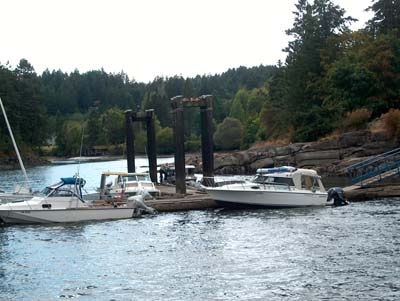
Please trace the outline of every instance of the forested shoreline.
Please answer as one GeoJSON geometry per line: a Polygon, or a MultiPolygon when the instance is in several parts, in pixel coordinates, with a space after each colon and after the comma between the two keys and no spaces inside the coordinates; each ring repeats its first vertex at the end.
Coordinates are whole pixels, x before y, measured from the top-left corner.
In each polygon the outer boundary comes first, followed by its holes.
{"type": "MultiPolygon", "coordinates": [[[[373,124],[386,132],[388,139],[397,139],[400,134],[400,0],[375,0],[367,8],[375,14],[363,28],[357,31],[351,31],[350,26],[354,19],[332,1],[324,0],[299,0],[294,9],[295,20],[292,28],[286,30],[291,40],[284,50],[287,54],[286,61],[273,66],[242,67],[230,69],[221,74],[201,75],[187,79],[181,76],[159,77],[148,83],[141,83],[129,78],[124,72],[114,74],[101,70],[66,73],[60,70],[46,70],[41,74],[36,73],[33,66],[23,58],[15,69],[8,64],[0,64],[0,94],[19,145],[23,152],[41,155],[72,156],[79,155],[83,138],[82,153],[86,155],[98,154],[99,150],[114,154],[124,154],[124,110],[131,109],[136,110],[155,109],[158,153],[163,154],[174,153],[170,99],[177,95],[191,97],[209,94],[213,95],[214,141],[217,150],[230,150],[245,149],[256,143],[315,141],[329,135],[368,128],[373,124]]],[[[196,110],[185,111],[186,151],[197,151],[200,147],[200,116],[196,110]]],[[[13,150],[3,117],[0,121],[0,157],[13,156],[13,150]]],[[[145,152],[146,136],[143,125],[135,124],[137,152],[145,152]]]]}

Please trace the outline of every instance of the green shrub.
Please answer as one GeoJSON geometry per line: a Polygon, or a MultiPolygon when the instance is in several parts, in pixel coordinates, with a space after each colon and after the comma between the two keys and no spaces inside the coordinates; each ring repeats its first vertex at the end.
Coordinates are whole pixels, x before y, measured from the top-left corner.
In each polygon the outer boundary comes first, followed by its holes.
{"type": "Polygon", "coordinates": [[[197,152],[201,150],[201,141],[200,137],[196,136],[197,135],[193,135],[186,141],[185,142],[185,151],[190,152],[197,152]]]}
{"type": "Polygon", "coordinates": [[[217,126],[217,129],[214,135],[214,142],[217,149],[224,150],[228,150],[239,149],[242,138],[243,132],[243,127],[240,121],[234,118],[226,117],[222,123],[217,126]]]}
{"type": "Polygon", "coordinates": [[[157,145],[158,153],[161,154],[169,154],[173,153],[175,149],[173,136],[173,132],[172,128],[167,127],[159,130],[156,136],[157,145]]]}

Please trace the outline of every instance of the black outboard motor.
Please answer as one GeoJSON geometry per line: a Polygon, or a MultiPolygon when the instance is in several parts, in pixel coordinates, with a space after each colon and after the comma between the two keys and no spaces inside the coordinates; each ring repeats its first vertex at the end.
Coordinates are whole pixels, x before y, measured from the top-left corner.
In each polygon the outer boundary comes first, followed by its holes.
{"type": "Polygon", "coordinates": [[[328,195],[327,202],[329,202],[333,199],[334,200],[333,205],[336,206],[344,206],[349,204],[344,194],[344,192],[342,188],[338,187],[333,187],[328,190],[328,195]]]}

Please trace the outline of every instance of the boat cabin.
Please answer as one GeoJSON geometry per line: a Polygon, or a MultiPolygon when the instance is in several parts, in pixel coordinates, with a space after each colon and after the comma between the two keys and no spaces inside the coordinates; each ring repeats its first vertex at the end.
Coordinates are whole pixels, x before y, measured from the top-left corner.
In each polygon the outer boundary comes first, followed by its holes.
{"type": "Polygon", "coordinates": [[[118,195],[127,197],[135,195],[141,190],[145,190],[149,192],[152,196],[159,195],[159,191],[151,180],[149,173],[138,173],[116,172],[103,172],[101,178],[101,183],[100,187],[101,195],[118,195]]]}
{"type": "Polygon", "coordinates": [[[277,185],[291,189],[291,187],[301,190],[306,190],[324,192],[326,191],[324,187],[320,177],[315,170],[309,169],[298,169],[293,167],[283,166],[285,167],[258,169],[257,174],[253,182],[261,184],[266,184],[277,185]]]}

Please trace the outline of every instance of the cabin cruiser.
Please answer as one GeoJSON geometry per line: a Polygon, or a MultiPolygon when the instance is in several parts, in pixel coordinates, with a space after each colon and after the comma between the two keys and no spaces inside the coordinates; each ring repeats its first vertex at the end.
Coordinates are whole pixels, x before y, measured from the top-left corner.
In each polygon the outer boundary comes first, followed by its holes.
{"type": "Polygon", "coordinates": [[[157,196],[161,193],[155,186],[153,182],[152,182],[148,173],[138,173],[116,172],[107,171],[102,173],[101,179],[100,190],[102,195],[111,195],[115,197],[126,198],[132,196],[137,195],[139,191],[145,190],[153,196],[157,196]]]}
{"type": "Polygon", "coordinates": [[[61,178],[61,181],[44,189],[41,196],[35,196],[29,199],[25,200],[11,202],[4,204],[0,204],[0,219],[5,223],[58,223],[87,221],[130,218],[135,217],[140,215],[140,200],[133,198],[129,198],[123,203],[108,202],[103,200],[95,201],[86,201],[82,193],[82,189],[86,183],[85,180],[79,177],[70,177],[68,178],[61,178]]]}
{"type": "Polygon", "coordinates": [[[275,168],[267,168],[259,169],[254,179],[241,183],[237,183],[222,185],[216,185],[206,188],[207,193],[215,200],[227,204],[253,205],[278,208],[281,207],[295,207],[318,206],[333,205],[333,200],[327,201],[328,195],[322,183],[321,178],[315,170],[307,169],[299,169],[289,166],[275,168]]]}

